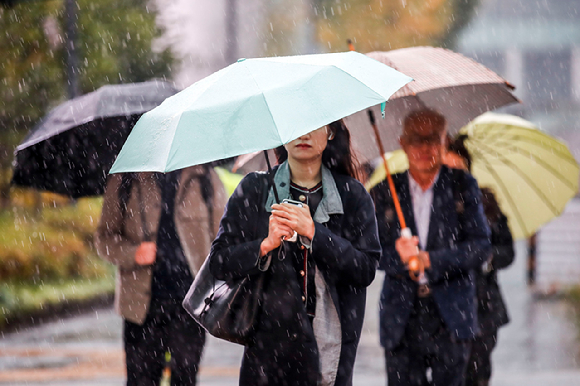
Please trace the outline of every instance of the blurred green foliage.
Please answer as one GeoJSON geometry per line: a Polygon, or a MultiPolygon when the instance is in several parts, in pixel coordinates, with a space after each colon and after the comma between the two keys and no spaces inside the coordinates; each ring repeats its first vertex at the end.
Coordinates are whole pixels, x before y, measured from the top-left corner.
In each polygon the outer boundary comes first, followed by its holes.
{"type": "Polygon", "coordinates": [[[214,168],[225,188],[228,197],[232,195],[234,191],[244,176],[242,175],[231,172],[224,168],[220,167],[214,168]]]}
{"type": "Polygon", "coordinates": [[[0,210],[0,329],[7,319],[29,314],[66,301],[83,301],[114,292],[114,267],[99,258],[93,248],[93,236],[99,220],[102,203],[102,198],[86,198],[73,203],[65,197],[47,193],[39,194],[40,210],[30,205],[32,191],[24,189],[15,189],[13,193],[13,206],[11,210],[0,210]]]}
{"type": "Polygon", "coordinates": [[[154,41],[162,32],[155,24],[155,11],[152,7],[154,2],[143,0],[78,0],[79,6],[79,39],[81,88],[83,93],[89,92],[105,84],[140,82],[155,78],[164,78],[170,75],[171,66],[173,59],[170,51],[166,50],[158,53],[151,48],[154,41]]]}
{"type": "Polygon", "coordinates": [[[93,248],[92,238],[100,216],[101,199],[81,199],[75,205],[44,207],[39,214],[29,208],[14,207],[12,211],[5,210],[0,212],[0,281],[18,281],[32,283],[39,280],[52,281],[70,278],[95,278],[110,274],[108,264],[98,258],[93,248]]]}

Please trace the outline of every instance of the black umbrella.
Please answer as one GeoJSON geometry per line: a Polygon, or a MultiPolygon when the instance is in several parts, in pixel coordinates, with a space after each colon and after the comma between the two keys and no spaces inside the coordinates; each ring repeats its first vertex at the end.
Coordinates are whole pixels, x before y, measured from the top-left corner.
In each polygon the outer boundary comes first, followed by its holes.
{"type": "Polygon", "coordinates": [[[107,174],[130,131],[142,114],[161,104],[165,99],[179,91],[169,83],[162,81],[149,81],[149,82],[103,86],[95,91],[68,101],[55,108],[38,123],[17,148],[15,153],[14,172],[11,184],[50,191],[76,198],[103,194],[106,182],[107,174]]]}

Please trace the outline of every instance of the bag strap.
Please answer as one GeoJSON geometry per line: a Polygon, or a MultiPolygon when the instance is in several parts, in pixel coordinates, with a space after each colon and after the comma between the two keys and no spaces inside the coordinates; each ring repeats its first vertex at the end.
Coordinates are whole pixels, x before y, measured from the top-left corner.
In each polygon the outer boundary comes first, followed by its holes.
{"type": "Polygon", "coordinates": [[[214,226],[214,190],[211,177],[211,165],[207,164],[202,165],[203,169],[203,174],[198,176],[202,197],[208,211],[209,219],[209,226],[210,232],[213,232],[214,226]]]}

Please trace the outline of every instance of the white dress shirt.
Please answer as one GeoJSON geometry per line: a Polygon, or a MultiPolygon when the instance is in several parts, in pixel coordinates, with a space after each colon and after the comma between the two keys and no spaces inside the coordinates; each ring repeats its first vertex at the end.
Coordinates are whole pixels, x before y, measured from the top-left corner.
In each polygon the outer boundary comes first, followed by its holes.
{"type": "Polygon", "coordinates": [[[439,172],[427,190],[423,190],[417,182],[413,178],[410,173],[408,173],[409,179],[409,188],[413,206],[414,217],[419,239],[419,243],[421,250],[425,250],[427,242],[429,229],[430,217],[432,209],[433,195],[433,187],[439,177],[439,172]]]}

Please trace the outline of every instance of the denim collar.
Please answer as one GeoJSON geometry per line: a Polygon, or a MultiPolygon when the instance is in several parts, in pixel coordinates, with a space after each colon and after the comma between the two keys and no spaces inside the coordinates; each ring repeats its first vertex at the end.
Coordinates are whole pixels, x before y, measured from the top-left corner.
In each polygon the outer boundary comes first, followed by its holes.
{"type": "MultiPolygon", "coordinates": [[[[332,174],[323,164],[321,170],[322,176],[323,196],[312,219],[319,223],[325,223],[329,221],[331,214],[344,214],[342,201],[332,174]]],[[[290,170],[287,160],[277,168],[274,179],[274,183],[277,189],[280,200],[287,198],[291,199],[290,190],[290,170]]],[[[275,199],[273,189],[270,189],[268,197],[265,206],[266,211],[271,212],[271,205],[275,204],[275,199]]]]}

